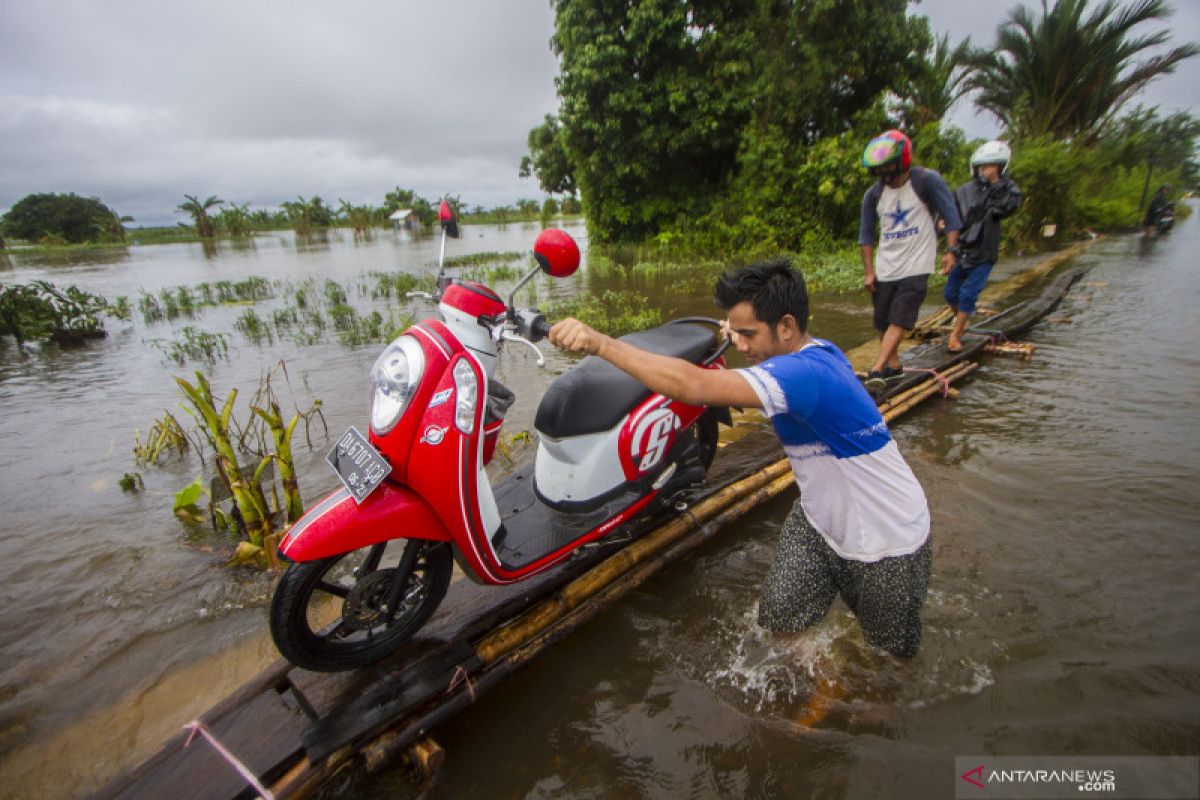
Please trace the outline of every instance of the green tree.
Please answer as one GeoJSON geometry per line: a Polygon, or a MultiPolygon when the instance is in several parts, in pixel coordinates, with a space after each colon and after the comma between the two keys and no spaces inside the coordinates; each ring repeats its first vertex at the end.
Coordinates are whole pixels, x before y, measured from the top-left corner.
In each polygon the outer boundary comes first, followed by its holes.
{"type": "Polygon", "coordinates": [[[387,192],[384,199],[384,208],[387,214],[389,215],[397,210],[412,208],[415,200],[415,193],[412,189],[405,190],[397,186],[394,190],[387,192]]]}
{"type": "Polygon", "coordinates": [[[719,203],[721,216],[745,217],[790,201],[796,172],[806,147],[849,129],[856,115],[871,107],[884,90],[900,91],[916,74],[918,57],[930,45],[926,20],[907,17],[907,0],[764,0],[753,4],[722,0],[555,0],[556,31],[551,43],[560,59],[558,131],[549,119],[531,134],[531,157],[525,165],[542,179],[570,174],[582,194],[590,233],[597,241],[638,240],[708,214],[719,203]],[[560,142],[571,169],[550,168],[560,142]]]}
{"type": "MultiPolygon", "coordinates": [[[[570,160],[570,171],[556,169],[538,177],[561,189],[564,184],[552,178],[573,177],[586,202],[586,213],[592,235],[599,240],[641,239],[680,214],[701,212],[724,184],[736,156],[739,128],[745,117],[744,79],[750,65],[726,67],[705,55],[719,45],[720,37],[705,29],[709,3],[666,0],[555,0],[556,30],[551,43],[560,60],[561,131],[553,132],[554,147],[559,137],[570,160]]],[[[545,122],[542,131],[533,133],[534,146],[553,126],[545,122]]],[[[545,167],[547,160],[534,151],[535,167],[545,167]]]]}
{"type": "Polygon", "coordinates": [[[1178,112],[1164,118],[1159,116],[1157,107],[1147,108],[1139,105],[1127,114],[1107,125],[1100,133],[1100,143],[1110,151],[1114,162],[1125,167],[1147,167],[1149,172],[1155,168],[1165,170],[1179,168],[1182,181],[1193,183],[1200,175],[1200,166],[1197,162],[1196,146],[1200,133],[1200,120],[1187,112],[1178,112]]]}
{"type": "Polygon", "coordinates": [[[557,116],[549,114],[545,116],[543,124],[530,131],[528,138],[529,155],[523,156],[519,169],[519,177],[536,177],[541,188],[546,192],[552,194],[576,194],[577,189],[570,159],[562,132],[562,126],[557,116]]]}
{"type": "Polygon", "coordinates": [[[285,201],[282,206],[293,228],[298,234],[307,235],[317,228],[329,228],[333,223],[334,213],[319,196],[313,196],[310,200],[298,195],[297,201],[285,201]]]}
{"type": "Polygon", "coordinates": [[[770,14],[758,15],[751,30],[759,64],[752,70],[756,78],[750,89],[754,102],[753,117],[743,133],[733,188],[714,222],[727,231],[725,237],[730,247],[746,241],[763,248],[802,248],[826,230],[847,234],[856,224],[866,177],[858,163],[865,141],[895,124],[884,112],[882,97],[888,91],[899,94],[917,75],[931,41],[925,18],[908,18],[906,1],[869,2],[836,2],[771,3],[770,14]]]}
{"type": "Polygon", "coordinates": [[[40,193],[28,195],[16,203],[0,220],[0,229],[11,238],[30,241],[59,240],[70,243],[125,241],[121,217],[97,198],[86,198],[73,194],[40,193]]]}
{"type": "Polygon", "coordinates": [[[215,196],[210,196],[201,202],[197,196],[184,194],[185,202],[178,205],[177,210],[188,214],[192,217],[194,230],[199,237],[207,239],[215,237],[215,228],[213,220],[208,213],[209,209],[222,205],[225,201],[215,196]]]}
{"type": "Polygon", "coordinates": [[[222,208],[215,218],[216,225],[228,235],[237,238],[243,238],[251,236],[254,224],[254,220],[248,203],[240,205],[231,202],[228,208],[222,208]]]}
{"type": "Polygon", "coordinates": [[[947,33],[935,40],[915,78],[911,81],[905,94],[904,112],[909,125],[918,127],[942,120],[953,105],[969,90],[966,81],[970,73],[966,65],[971,55],[970,39],[966,39],[952,47],[947,33]]]}
{"type": "Polygon", "coordinates": [[[1085,19],[1089,0],[1057,0],[1052,9],[1042,0],[1040,16],[1024,5],[1011,9],[992,50],[976,51],[969,60],[973,71],[966,85],[979,91],[975,104],[996,116],[1012,135],[1020,137],[1076,137],[1092,142],[1107,121],[1131,98],[1157,77],[1173,72],[1178,63],[1200,53],[1200,45],[1190,43],[1162,52],[1154,52],[1171,38],[1166,27],[1147,34],[1136,34],[1134,29],[1149,22],[1166,21],[1174,12],[1167,0],[1138,0],[1123,8],[1114,0],[1105,0],[1085,19]]]}

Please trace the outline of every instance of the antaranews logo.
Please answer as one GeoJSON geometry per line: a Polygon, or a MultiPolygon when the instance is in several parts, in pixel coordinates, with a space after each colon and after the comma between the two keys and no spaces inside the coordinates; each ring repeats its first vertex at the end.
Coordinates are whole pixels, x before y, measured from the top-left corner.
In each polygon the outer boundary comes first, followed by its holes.
{"type": "Polygon", "coordinates": [[[965,781],[979,788],[987,788],[983,780],[984,765],[982,764],[962,774],[961,778],[965,781]]]}
{"type": "Polygon", "coordinates": [[[1114,799],[1154,797],[1164,800],[1200,800],[1200,758],[1194,756],[998,756],[976,754],[955,757],[955,796],[961,800],[997,800],[1002,797],[1017,800],[1052,800],[1088,797],[1101,797],[1114,799]]]}

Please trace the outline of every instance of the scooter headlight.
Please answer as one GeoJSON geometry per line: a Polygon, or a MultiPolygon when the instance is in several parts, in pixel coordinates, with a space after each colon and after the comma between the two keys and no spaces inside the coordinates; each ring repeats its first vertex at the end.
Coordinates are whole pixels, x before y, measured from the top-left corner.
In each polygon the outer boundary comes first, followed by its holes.
{"type": "Polygon", "coordinates": [[[464,434],[469,435],[473,433],[475,425],[475,415],[478,402],[478,379],[467,358],[460,358],[453,369],[453,378],[455,383],[456,393],[455,426],[464,434]]]}
{"type": "Polygon", "coordinates": [[[371,428],[378,434],[386,434],[394,427],[415,394],[425,370],[425,360],[423,351],[414,336],[402,335],[388,345],[376,361],[371,370],[371,378],[374,389],[371,413],[371,428]]]}

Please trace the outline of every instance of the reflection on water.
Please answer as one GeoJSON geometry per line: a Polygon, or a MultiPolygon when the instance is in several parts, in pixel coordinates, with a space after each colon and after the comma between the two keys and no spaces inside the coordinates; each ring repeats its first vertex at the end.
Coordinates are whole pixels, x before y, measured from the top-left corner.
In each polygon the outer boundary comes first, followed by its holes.
{"type": "MultiPolygon", "coordinates": [[[[1191,410],[1200,395],[1200,364],[1189,346],[1197,327],[1190,256],[1200,242],[1196,226],[1187,220],[1169,237],[1146,244],[1130,237],[1101,243],[1082,260],[1094,268],[1061,311],[1072,323],[1035,328],[1033,360],[990,360],[954,402],[937,402],[896,426],[896,438],[928,493],[934,520],[935,563],[922,652],[908,664],[868,648],[850,612],[839,603],[816,629],[782,641],[754,625],[759,588],[792,496],[754,511],[692,558],[673,566],[531,664],[436,736],[451,755],[428,796],[809,796],[832,797],[947,796],[953,793],[953,755],[972,753],[1187,753],[1200,738],[1200,653],[1194,571],[1200,552],[1191,482],[1200,470],[1200,440],[1191,410]]],[[[144,472],[147,492],[127,497],[115,482],[131,466],[132,433],[175,405],[169,366],[144,342],[171,329],[131,323],[81,351],[46,350],[19,357],[0,342],[0,485],[6,510],[0,552],[8,571],[0,596],[0,778],[31,793],[72,794],[114,774],[275,656],[264,632],[269,578],[222,569],[169,515],[170,497],[198,472],[190,461],[144,472]],[[46,768],[72,753],[83,754],[70,770],[46,768]]],[[[368,243],[336,230],[321,244],[273,233],[244,248],[222,241],[210,259],[198,244],[135,248],[115,267],[95,262],[53,266],[17,257],[4,281],[45,277],[109,296],[258,274],[270,279],[337,278],[344,282],[372,270],[425,270],[436,258],[437,239],[387,231],[368,243]]],[[[298,402],[321,397],[331,431],[361,422],[374,347],[255,345],[237,341],[237,357],[212,369],[214,387],[253,386],[263,369],[285,356],[298,402]]],[[[571,361],[549,351],[547,371],[518,349],[505,361],[500,380],[524,390],[507,418],[510,431],[529,429],[540,390],[571,361]]],[[[708,287],[697,276],[635,276],[632,282],[669,316],[713,313],[708,287]]],[[[871,335],[864,298],[816,298],[813,331],[848,348],[871,335]]],[[[455,253],[528,250],[537,226],[468,228],[455,253]]],[[[300,456],[301,485],[308,500],[332,486],[320,448],[300,456]]],[[[395,772],[344,787],[349,798],[412,793],[395,772]]],[[[625,286],[620,276],[583,272],[543,293],[625,286]]],[[[230,330],[239,310],[208,309],[200,320],[206,330],[230,330]]]]}

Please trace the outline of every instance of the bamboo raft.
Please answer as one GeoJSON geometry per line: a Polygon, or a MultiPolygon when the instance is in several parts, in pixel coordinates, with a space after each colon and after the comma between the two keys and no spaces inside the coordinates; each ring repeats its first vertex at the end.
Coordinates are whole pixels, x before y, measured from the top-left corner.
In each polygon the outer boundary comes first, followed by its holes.
{"type": "MultiPolygon", "coordinates": [[[[400,763],[428,777],[440,766],[445,755],[429,735],[507,677],[665,567],[695,549],[752,508],[795,487],[787,460],[779,458],[778,442],[764,425],[721,448],[704,488],[674,517],[641,523],[641,529],[617,533],[550,572],[511,587],[483,587],[464,580],[455,581],[435,616],[412,642],[390,659],[360,671],[332,674],[311,673],[280,660],[204,714],[141,765],[102,788],[98,798],[305,798],[343,769],[377,770],[400,763]]],[[[970,374],[987,347],[1018,336],[1054,309],[1085,270],[1075,269],[1058,276],[1038,295],[990,317],[969,330],[960,353],[947,353],[943,337],[911,349],[904,355],[905,374],[876,396],[881,411],[889,422],[934,396],[955,396],[952,383],[970,374]]],[[[923,326],[928,335],[937,335],[937,322],[923,326]]]]}

